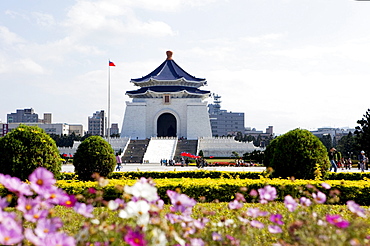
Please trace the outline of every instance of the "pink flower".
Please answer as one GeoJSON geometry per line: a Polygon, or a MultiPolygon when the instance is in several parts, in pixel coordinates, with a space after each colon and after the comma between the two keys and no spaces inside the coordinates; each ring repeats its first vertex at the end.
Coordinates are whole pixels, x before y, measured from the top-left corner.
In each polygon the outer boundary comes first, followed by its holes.
{"type": "Polygon", "coordinates": [[[293,197],[289,195],[287,195],[286,197],[285,195],[284,203],[286,208],[291,212],[295,211],[296,207],[297,207],[297,203],[293,197]]]}
{"type": "Polygon", "coordinates": [[[234,200],[228,204],[229,209],[236,210],[242,208],[244,204],[237,201],[238,200],[234,200]]]}
{"type": "Polygon", "coordinates": [[[129,229],[127,234],[126,234],[124,238],[125,242],[131,246],[143,246],[147,245],[147,243],[144,238],[144,236],[140,231],[136,230],[129,229]]]}
{"type": "Polygon", "coordinates": [[[222,237],[221,234],[217,233],[218,232],[213,232],[212,235],[212,240],[215,241],[222,241],[222,237]]]}
{"type": "Polygon", "coordinates": [[[326,215],[326,219],[329,223],[334,225],[339,228],[344,228],[348,227],[350,223],[342,218],[340,215],[326,215]]]}
{"type": "Polygon", "coordinates": [[[20,243],[23,239],[24,238],[23,233],[23,226],[11,218],[5,217],[2,221],[0,225],[0,244],[5,245],[14,245],[20,243]]]}
{"type": "Polygon", "coordinates": [[[229,235],[226,235],[226,237],[229,241],[230,240],[231,245],[239,246],[240,244],[240,240],[237,239],[229,235]]]}
{"type": "Polygon", "coordinates": [[[244,195],[240,193],[237,193],[235,194],[236,198],[235,198],[237,201],[246,202],[244,195]]]}
{"type": "Polygon", "coordinates": [[[263,204],[273,200],[276,199],[277,195],[276,188],[269,185],[268,185],[263,188],[259,189],[258,188],[258,192],[260,196],[260,203],[264,203],[263,204]]]}
{"type": "Polygon", "coordinates": [[[282,215],[280,214],[275,214],[277,215],[272,214],[270,217],[270,221],[277,224],[282,225],[285,223],[282,221],[282,215]]]}
{"type": "Polygon", "coordinates": [[[61,206],[70,207],[74,207],[77,201],[77,200],[74,195],[68,195],[67,198],[68,199],[66,199],[62,202],[60,204],[61,206]]]}
{"type": "Polygon", "coordinates": [[[51,233],[46,236],[43,241],[43,245],[50,245],[67,246],[72,246],[76,245],[75,239],[72,237],[64,233],[54,232],[55,233],[51,233]]]}
{"type": "Polygon", "coordinates": [[[172,206],[171,209],[172,212],[191,213],[192,207],[195,206],[196,202],[193,198],[189,198],[188,196],[184,194],[180,194],[174,191],[168,190],[167,189],[167,194],[170,198],[172,206]]]}
{"type": "Polygon", "coordinates": [[[321,183],[321,186],[326,189],[328,190],[332,188],[331,187],[329,184],[325,183],[321,183]]]}
{"type": "Polygon", "coordinates": [[[193,246],[204,246],[205,244],[203,240],[199,238],[194,238],[190,239],[190,245],[193,246]]]}
{"type": "Polygon", "coordinates": [[[305,197],[301,197],[300,200],[300,204],[304,206],[309,207],[311,204],[312,203],[311,200],[305,197]]]}
{"type": "Polygon", "coordinates": [[[45,168],[43,167],[39,167],[32,173],[29,175],[30,186],[36,193],[41,194],[52,187],[55,183],[56,181],[53,174],[45,168]]]}
{"type": "Polygon", "coordinates": [[[9,202],[8,202],[6,197],[0,197],[0,209],[2,209],[6,208],[9,204],[9,202]]]}
{"type": "Polygon", "coordinates": [[[252,220],[250,223],[251,226],[254,227],[261,229],[264,228],[264,224],[261,222],[256,220],[252,220]]]}
{"type": "Polygon", "coordinates": [[[81,203],[77,202],[74,207],[74,209],[77,213],[82,215],[87,218],[92,218],[94,217],[92,213],[94,209],[94,208],[91,204],[87,205],[85,203],[81,203]]]}
{"type": "Polygon", "coordinates": [[[317,193],[313,193],[312,196],[315,202],[319,204],[321,204],[325,203],[326,199],[326,195],[323,193],[319,191],[317,193]]]}
{"type": "Polygon", "coordinates": [[[264,211],[262,211],[258,208],[248,208],[247,212],[246,212],[248,216],[253,217],[251,218],[256,218],[260,216],[266,216],[268,213],[264,211]]]}
{"type": "Polygon", "coordinates": [[[252,189],[249,194],[249,195],[254,197],[258,196],[258,192],[256,190],[252,189]]]}
{"type": "Polygon", "coordinates": [[[283,232],[281,228],[282,227],[280,227],[277,225],[270,225],[269,224],[268,229],[269,232],[274,234],[278,233],[282,233],[283,232]]]}
{"type": "Polygon", "coordinates": [[[9,175],[0,174],[0,183],[2,183],[4,187],[10,191],[11,192],[13,192],[20,196],[24,195],[28,196],[33,195],[33,193],[30,188],[29,185],[23,182],[18,178],[16,177],[12,177],[9,175]]]}
{"type": "Polygon", "coordinates": [[[350,211],[360,217],[366,217],[365,211],[364,209],[359,206],[361,205],[359,205],[353,201],[347,201],[347,206],[350,211]]]}
{"type": "Polygon", "coordinates": [[[91,194],[96,194],[96,189],[94,187],[90,187],[89,189],[88,187],[88,193],[91,194]]]}

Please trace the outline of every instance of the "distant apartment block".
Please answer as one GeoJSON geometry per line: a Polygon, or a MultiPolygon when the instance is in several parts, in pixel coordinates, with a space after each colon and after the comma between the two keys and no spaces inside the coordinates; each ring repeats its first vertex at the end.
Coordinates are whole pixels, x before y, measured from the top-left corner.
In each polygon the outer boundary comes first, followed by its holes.
{"type": "Polygon", "coordinates": [[[338,142],[343,136],[347,135],[351,132],[353,135],[356,130],[357,129],[347,127],[339,128],[325,127],[321,127],[323,128],[318,128],[317,130],[311,131],[310,132],[316,136],[320,138],[321,138],[326,135],[329,135],[334,143],[335,140],[336,141],[338,142]]]}
{"type": "Polygon", "coordinates": [[[274,136],[273,130],[273,126],[268,126],[268,128],[266,128],[266,132],[261,131],[254,128],[248,127],[245,128],[245,130],[244,134],[248,136],[252,136],[256,138],[260,136],[262,138],[269,138],[274,136]]]}
{"type": "Polygon", "coordinates": [[[29,108],[27,109],[17,109],[15,113],[13,113],[7,114],[7,123],[40,123],[51,124],[52,122],[52,114],[50,113],[44,113],[44,118],[40,119],[37,113],[35,113],[33,108],[29,108]]]}
{"type": "Polygon", "coordinates": [[[44,119],[41,120],[41,122],[47,124],[51,124],[52,122],[52,114],[50,113],[44,113],[44,119]]]}
{"type": "Polygon", "coordinates": [[[218,136],[218,137],[231,135],[235,135],[239,132],[244,132],[245,121],[244,120],[244,113],[238,112],[228,112],[225,110],[221,110],[220,104],[221,102],[220,100],[221,96],[213,95],[214,99],[214,104],[208,104],[208,110],[210,121],[211,126],[212,136],[218,136]]]}
{"type": "Polygon", "coordinates": [[[69,127],[69,134],[70,136],[73,132],[77,137],[78,135],[82,136],[84,135],[83,126],[84,125],[70,124],[69,127]]]}
{"type": "Polygon", "coordinates": [[[10,131],[16,128],[21,124],[27,125],[30,126],[37,126],[44,130],[47,134],[66,135],[70,134],[69,133],[69,125],[66,123],[56,123],[52,124],[38,123],[26,123],[22,122],[24,123],[9,123],[8,125],[9,131],[10,131]]]}
{"type": "Polygon", "coordinates": [[[28,109],[17,109],[15,113],[13,113],[7,114],[7,123],[20,123],[33,122],[37,123],[39,121],[38,114],[34,113],[34,109],[30,108],[28,109]]]}
{"type": "Polygon", "coordinates": [[[40,119],[36,113],[35,113],[33,108],[28,108],[26,109],[17,109],[15,113],[7,114],[7,124],[1,124],[1,136],[3,136],[20,125],[21,124],[32,126],[37,126],[45,130],[45,132],[49,134],[66,135],[72,134],[73,131],[77,135],[84,136],[83,126],[82,124],[78,124],[56,123],[52,123],[52,113],[43,113],[43,119],[40,119]]]}
{"type": "Polygon", "coordinates": [[[118,123],[112,123],[111,126],[110,131],[110,135],[112,135],[119,134],[119,130],[118,123]]]}
{"type": "Polygon", "coordinates": [[[104,110],[100,110],[102,111],[96,111],[93,115],[88,117],[88,134],[93,135],[104,136],[106,135],[107,127],[107,118],[105,114],[104,110]]]}

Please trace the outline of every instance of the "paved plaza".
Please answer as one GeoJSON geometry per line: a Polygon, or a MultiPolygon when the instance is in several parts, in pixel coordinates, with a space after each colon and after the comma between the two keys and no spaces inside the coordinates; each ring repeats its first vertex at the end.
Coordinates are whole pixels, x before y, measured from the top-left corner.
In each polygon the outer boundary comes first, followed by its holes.
{"type": "MultiPolygon", "coordinates": [[[[244,172],[242,171],[249,172],[261,172],[265,170],[265,167],[236,167],[232,166],[228,167],[210,167],[198,168],[195,166],[182,167],[180,166],[162,166],[159,164],[142,164],[136,163],[138,164],[130,164],[122,165],[121,171],[158,171],[162,172],[163,171],[189,171],[198,170],[221,171],[227,171],[244,172]]],[[[62,172],[74,172],[74,166],[70,164],[62,166],[62,172]]],[[[340,168],[338,168],[338,172],[360,172],[360,170],[356,168],[352,168],[351,170],[343,170],[340,168]]],[[[370,170],[365,170],[365,172],[369,172],[370,170]]]]}

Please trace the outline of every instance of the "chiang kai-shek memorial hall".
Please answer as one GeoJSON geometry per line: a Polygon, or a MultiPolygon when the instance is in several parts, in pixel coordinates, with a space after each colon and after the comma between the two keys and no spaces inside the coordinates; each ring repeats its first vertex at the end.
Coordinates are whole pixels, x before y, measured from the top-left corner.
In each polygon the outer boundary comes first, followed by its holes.
{"type": "Polygon", "coordinates": [[[172,58],[172,51],[166,51],[167,58],[162,64],[149,74],[141,78],[131,79],[131,83],[141,88],[134,90],[125,92],[133,101],[127,103],[122,126],[121,137],[128,137],[132,139],[145,139],[153,137],[172,137],[192,139],[197,139],[201,137],[211,137],[212,135],[206,100],[210,95],[210,91],[198,89],[207,84],[206,79],[194,77],[181,68],[172,58]]]}

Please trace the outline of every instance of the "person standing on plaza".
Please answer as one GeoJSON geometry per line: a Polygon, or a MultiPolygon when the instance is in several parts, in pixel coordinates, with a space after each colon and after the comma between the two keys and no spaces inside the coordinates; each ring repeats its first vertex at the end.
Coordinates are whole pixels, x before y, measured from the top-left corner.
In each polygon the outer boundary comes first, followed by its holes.
{"type": "Polygon", "coordinates": [[[348,169],[351,170],[352,166],[352,162],[351,158],[348,158],[348,169]]]}
{"type": "Polygon", "coordinates": [[[122,162],[122,160],[118,153],[116,153],[116,160],[117,164],[116,171],[120,171],[121,166],[122,162]]]}
{"type": "Polygon", "coordinates": [[[331,164],[331,166],[329,170],[330,171],[331,171],[333,167],[335,173],[336,171],[337,173],[337,167],[335,158],[336,156],[336,149],[333,147],[329,150],[328,155],[329,159],[331,164]]]}
{"type": "Polygon", "coordinates": [[[359,163],[361,171],[362,172],[364,172],[365,166],[367,159],[366,155],[365,157],[365,152],[363,151],[361,151],[361,154],[359,156],[359,163]]]}

